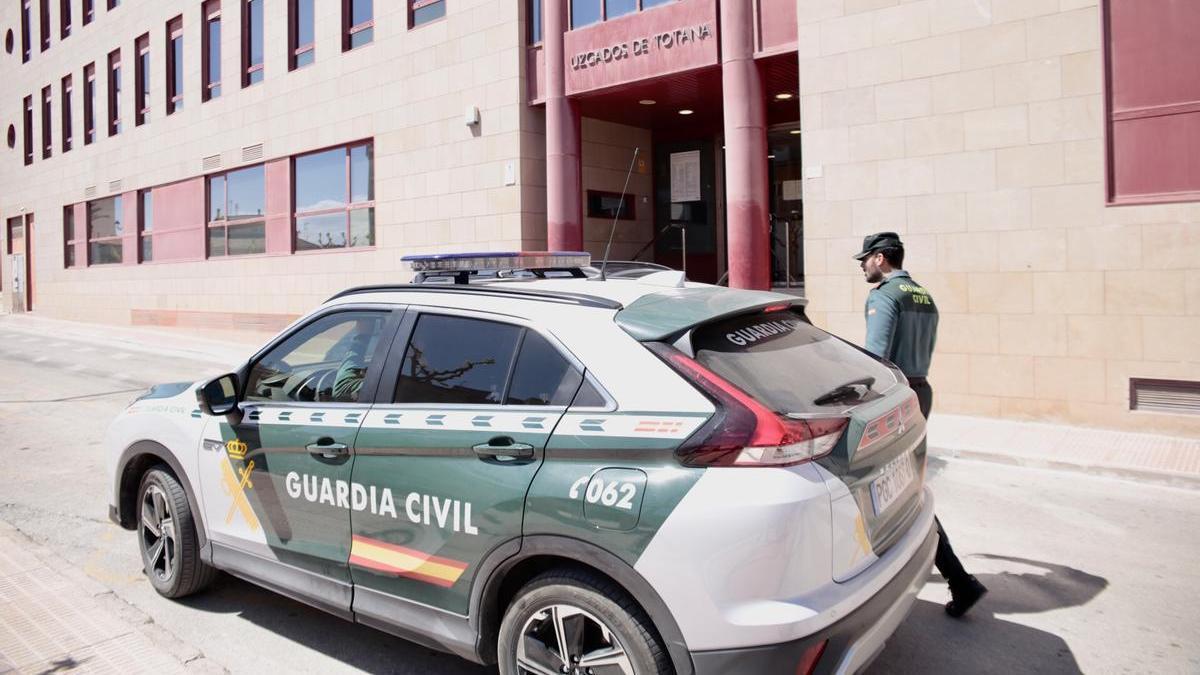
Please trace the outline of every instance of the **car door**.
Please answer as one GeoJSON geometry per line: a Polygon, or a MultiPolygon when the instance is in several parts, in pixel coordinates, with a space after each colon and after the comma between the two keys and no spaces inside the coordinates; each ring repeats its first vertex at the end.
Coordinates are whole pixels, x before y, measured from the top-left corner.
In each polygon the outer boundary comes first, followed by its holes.
{"type": "Polygon", "coordinates": [[[348,566],[350,547],[350,484],[356,438],[373,396],[402,310],[378,306],[345,306],[315,316],[262,350],[240,374],[243,390],[240,416],[212,417],[206,427],[200,460],[206,517],[216,565],[333,612],[349,616],[351,583],[348,566]]]}
{"type": "Polygon", "coordinates": [[[525,494],[541,462],[545,444],[582,381],[582,367],[551,335],[520,319],[460,311],[411,308],[398,331],[378,398],[360,433],[352,476],[364,507],[352,509],[351,574],[355,585],[354,610],[360,621],[410,629],[416,632],[445,631],[453,621],[440,614],[431,625],[428,607],[465,616],[472,584],[480,561],[495,548],[520,542],[525,494]]]}

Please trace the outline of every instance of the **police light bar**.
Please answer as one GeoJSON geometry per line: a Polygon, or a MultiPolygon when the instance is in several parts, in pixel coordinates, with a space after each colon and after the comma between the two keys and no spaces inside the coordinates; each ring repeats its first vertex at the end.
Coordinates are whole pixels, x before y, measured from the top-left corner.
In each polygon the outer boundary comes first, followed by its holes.
{"type": "Polygon", "coordinates": [[[403,256],[401,260],[410,264],[413,272],[467,272],[479,270],[505,270],[573,268],[590,266],[591,261],[590,254],[586,252],[558,251],[523,251],[519,252],[491,252],[415,255],[403,256]]]}

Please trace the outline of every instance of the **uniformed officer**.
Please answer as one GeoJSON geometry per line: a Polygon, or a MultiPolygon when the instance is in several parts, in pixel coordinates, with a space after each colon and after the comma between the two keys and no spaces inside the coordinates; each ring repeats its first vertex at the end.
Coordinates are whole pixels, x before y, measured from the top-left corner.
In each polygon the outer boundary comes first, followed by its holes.
{"type": "MultiPolygon", "coordinates": [[[[862,250],[854,256],[859,261],[867,283],[878,284],[868,295],[865,311],[866,325],[866,350],[892,362],[904,373],[917,396],[921,413],[928,420],[932,405],[932,392],[927,377],[937,334],[938,312],[930,293],[914,281],[903,268],[904,248],[897,233],[882,232],[865,237],[862,250]]],[[[965,613],[988,591],[979,581],[967,573],[954,553],[940,523],[936,519],[939,537],[935,561],[936,567],[949,584],[952,600],[945,605],[946,612],[957,619],[965,613]]]]}

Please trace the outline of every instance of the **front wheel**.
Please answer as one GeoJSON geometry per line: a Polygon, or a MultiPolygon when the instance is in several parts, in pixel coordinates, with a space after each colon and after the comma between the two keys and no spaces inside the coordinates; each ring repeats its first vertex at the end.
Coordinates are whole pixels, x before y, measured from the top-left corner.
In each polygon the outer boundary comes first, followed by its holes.
{"type": "Polygon", "coordinates": [[[504,615],[498,641],[498,661],[502,675],[654,675],[672,672],[670,661],[647,615],[624,590],[600,576],[581,570],[558,570],[536,577],[520,590],[504,615]]]}
{"type": "Polygon", "coordinates": [[[215,576],[216,570],[201,560],[195,519],[191,512],[186,493],[176,478],[162,468],[153,468],[144,475],[138,493],[138,538],[145,571],[151,584],[159,594],[169,598],[180,598],[199,591],[209,584],[215,576]]]}

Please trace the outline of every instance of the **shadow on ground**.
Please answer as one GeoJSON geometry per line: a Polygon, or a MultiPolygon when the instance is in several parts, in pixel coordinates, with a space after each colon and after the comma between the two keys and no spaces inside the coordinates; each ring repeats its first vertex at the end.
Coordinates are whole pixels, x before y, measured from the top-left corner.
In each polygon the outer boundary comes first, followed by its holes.
{"type": "MultiPolygon", "coordinates": [[[[868,672],[873,674],[894,673],[1001,673],[1025,672],[1075,674],[1082,672],[1069,646],[1058,636],[1014,621],[1009,615],[1033,614],[1086,604],[1107,588],[1108,580],[1070,567],[1022,558],[984,554],[971,557],[968,567],[1007,568],[1012,571],[976,573],[977,578],[989,588],[989,593],[964,619],[956,620],[946,615],[940,602],[919,599],[908,618],[899,628],[868,672]]],[[[939,586],[945,582],[934,573],[928,581],[939,586]]]]}

